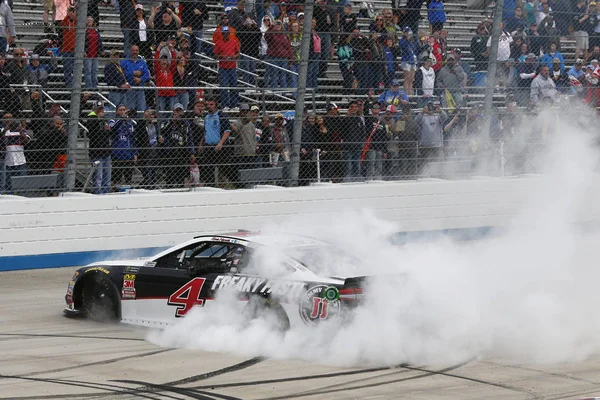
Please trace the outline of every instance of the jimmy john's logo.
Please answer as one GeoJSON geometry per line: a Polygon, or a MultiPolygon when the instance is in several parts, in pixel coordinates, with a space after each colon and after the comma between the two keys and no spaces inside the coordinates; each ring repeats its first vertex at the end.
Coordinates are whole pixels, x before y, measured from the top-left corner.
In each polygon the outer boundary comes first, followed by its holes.
{"type": "Polygon", "coordinates": [[[339,315],[341,307],[339,299],[339,290],[332,286],[319,285],[310,288],[302,298],[299,305],[299,310],[300,316],[305,323],[311,325],[315,325],[324,320],[330,320],[337,317],[339,315]]]}
{"type": "Polygon", "coordinates": [[[211,289],[218,290],[227,288],[232,289],[238,292],[247,293],[266,294],[278,297],[284,297],[287,299],[298,299],[304,291],[306,286],[305,282],[278,280],[265,279],[257,277],[243,276],[235,276],[221,275],[216,277],[211,289]]]}

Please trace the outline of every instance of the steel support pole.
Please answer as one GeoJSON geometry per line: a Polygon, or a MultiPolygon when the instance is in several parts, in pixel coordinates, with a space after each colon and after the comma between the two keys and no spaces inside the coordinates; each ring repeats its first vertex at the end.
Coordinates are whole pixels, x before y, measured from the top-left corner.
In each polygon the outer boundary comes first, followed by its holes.
{"type": "Polygon", "coordinates": [[[76,175],[76,170],[77,140],[79,127],[78,126],[81,104],[83,65],[83,59],[86,30],[86,24],[88,5],[88,0],[82,0],[78,2],[77,12],[76,39],[74,58],[73,77],[69,113],[68,136],[67,162],[66,171],[66,187],[67,191],[72,191],[75,189],[76,175]]]}
{"type": "Polygon", "coordinates": [[[296,99],[292,144],[290,178],[290,186],[298,186],[300,165],[300,149],[302,134],[304,110],[306,93],[306,84],[308,72],[310,41],[312,34],[312,22],[314,6],[314,0],[307,0],[304,8],[305,17],[303,27],[303,34],[301,48],[301,53],[298,77],[298,83],[296,99]]]}

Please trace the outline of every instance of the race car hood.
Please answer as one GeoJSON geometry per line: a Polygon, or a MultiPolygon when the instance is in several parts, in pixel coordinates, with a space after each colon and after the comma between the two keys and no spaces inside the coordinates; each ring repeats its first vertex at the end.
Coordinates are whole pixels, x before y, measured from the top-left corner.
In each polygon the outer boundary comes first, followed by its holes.
{"type": "Polygon", "coordinates": [[[109,260],[96,262],[86,265],[86,267],[101,266],[141,266],[139,267],[146,266],[152,266],[146,264],[150,259],[150,257],[145,257],[143,258],[130,259],[116,260],[109,260]]]}

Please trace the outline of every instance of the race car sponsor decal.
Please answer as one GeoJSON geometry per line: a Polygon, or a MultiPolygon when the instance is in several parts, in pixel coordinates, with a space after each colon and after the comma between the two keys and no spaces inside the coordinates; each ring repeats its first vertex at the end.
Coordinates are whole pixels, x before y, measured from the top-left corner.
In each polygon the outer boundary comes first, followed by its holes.
{"type": "MultiPolygon", "coordinates": [[[[127,273],[135,274],[139,272],[139,267],[135,267],[127,266],[129,267],[125,267],[124,272],[127,273]]],[[[148,264],[147,262],[146,264],[148,264]]]]}
{"type": "Polygon", "coordinates": [[[85,273],[93,272],[94,271],[98,271],[102,272],[106,274],[108,274],[110,273],[108,269],[101,267],[93,267],[86,270],[85,273]]]}
{"type": "Polygon", "coordinates": [[[210,240],[220,242],[233,243],[237,243],[237,241],[238,240],[229,238],[221,237],[214,237],[210,240]]]}
{"type": "Polygon", "coordinates": [[[175,313],[175,317],[183,317],[189,310],[195,306],[203,306],[205,302],[205,299],[201,297],[201,292],[206,280],[205,278],[196,277],[184,285],[172,294],[168,299],[168,305],[173,306],[177,306],[175,313]]]}
{"type": "Polygon", "coordinates": [[[124,277],[122,291],[121,295],[122,299],[134,299],[136,298],[136,294],[135,281],[136,275],[134,274],[125,274],[124,277]]]}
{"type": "Polygon", "coordinates": [[[299,305],[299,311],[301,319],[308,325],[315,325],[324,320],[332,319],[338,316],[340,312],[341,306],[339,299],[339,290],[332,286],[318,285],[309,289],[302,298],[299,305]]]}
{"type": "Polygon", "coordinates": [[[230,288],[236,291],[244,293],[248,293],[267,294],[278,297],[284,297],[292,299],[300,297],[304,291],[306,286],[305,282],[266,279],[258,277],[242,276],[220,275],[215,278],[211,290],[218,290],[226,288],[230,288]]]}
{"type": "Polygon", "coordinates": [[[74,307],[73,294],[75,282],[72,279],[69,283],[65,299],[67,305],[67,309],[72,310],[74,310],[74,307]]]}

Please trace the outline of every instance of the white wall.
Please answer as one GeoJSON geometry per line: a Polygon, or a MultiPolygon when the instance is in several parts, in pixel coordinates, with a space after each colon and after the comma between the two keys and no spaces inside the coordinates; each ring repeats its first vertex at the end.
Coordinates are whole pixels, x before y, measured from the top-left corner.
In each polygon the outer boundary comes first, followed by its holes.
{"type": "MultiPolygon", "coordinates": [[[[540,178],[507,178],[454,181],[429,181],[335,185],[301,188],[266,188],[249,190],[135,194],[24,199],[0,196],[0,257],[41,254],[145,248],[171,245],[203,233],[235,230],[239,228],[260,228],[265,222],[285,219],[291,215],[327,213],[349,209],[372,209],[383,219],[402,222],[403,231],[416,231],[505,225],[523,205],[540,182],[540,178]]],[[[600,220],[600,177],[589,183],[589,192],[580,206],[582,220],[600,220]]]]}

